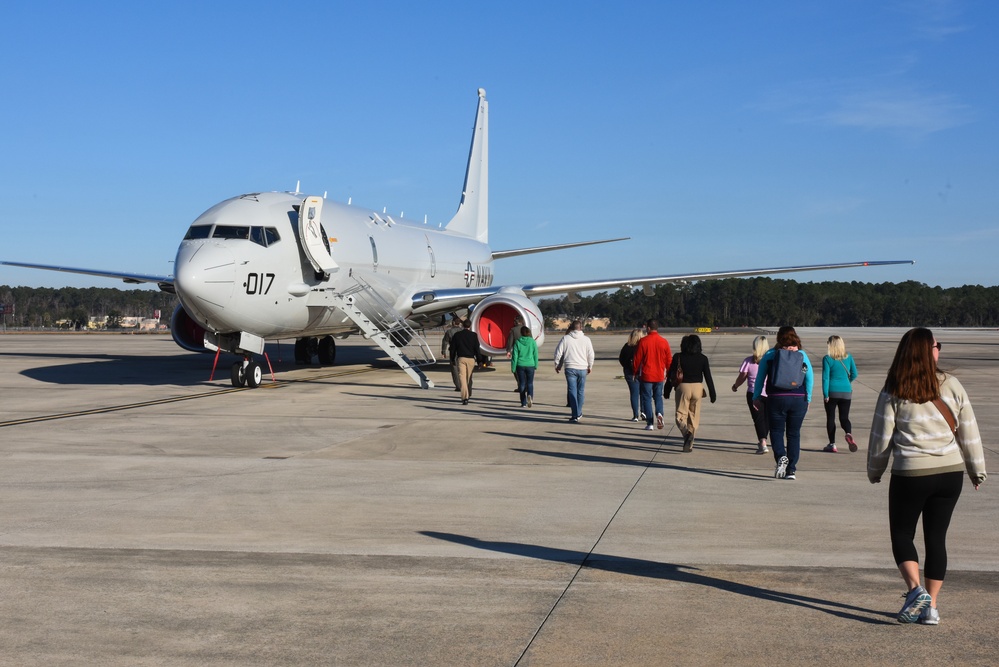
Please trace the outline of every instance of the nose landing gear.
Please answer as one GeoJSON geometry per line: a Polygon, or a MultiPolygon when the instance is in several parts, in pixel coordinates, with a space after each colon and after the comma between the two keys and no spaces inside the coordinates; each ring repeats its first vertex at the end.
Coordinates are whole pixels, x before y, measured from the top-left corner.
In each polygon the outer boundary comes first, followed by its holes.
{"type": "Polygon", "coordinates": [[[262,367],[247,356],[243,361],[234,363],[231,368],[231,383],[233,387],[243,387],[256,388],[260,385],[262,378],[262,367]]]}

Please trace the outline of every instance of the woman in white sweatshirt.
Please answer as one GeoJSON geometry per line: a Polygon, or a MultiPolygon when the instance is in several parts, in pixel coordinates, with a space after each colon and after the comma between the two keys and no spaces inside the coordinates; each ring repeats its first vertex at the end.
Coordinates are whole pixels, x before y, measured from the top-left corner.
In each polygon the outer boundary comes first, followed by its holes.
{"type": "Polygon", "coordinates": [[[898,617],[900,623],[939,624],[938,597],[947,568],[946,536],[952,514],[961,492],[965,470],[976,490],[986,478],[983,450],[978,427],[968,395],[958,379],[939,370],[937,364],[942,346],[927,328],[914,328],[901,339],[878,401],[871,429],[868,452],[868,478],[878,484],[892,457],[892,473],[889,491],[889,518],[893,556],[909,591],[898,617]],[[921,515],[926,548],[924,569],[925,589],[920,583],[918,556],[914,543],[917,522],[921,515]]]}

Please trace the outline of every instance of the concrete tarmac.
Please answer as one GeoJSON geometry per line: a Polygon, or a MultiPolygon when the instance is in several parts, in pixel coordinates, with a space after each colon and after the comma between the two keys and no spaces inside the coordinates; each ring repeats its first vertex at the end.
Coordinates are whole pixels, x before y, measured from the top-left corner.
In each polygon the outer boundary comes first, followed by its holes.
{"type": "MultiPolygon", "coordinates": [[[[564,379],[551,368],[557,333],[542,348],[533,409],[520,409],[508,361],[476,374],[472,403],[462,407],[443,364],[428,371],[438,387],[424,391],[361,340],[340,342],[336,367],[295,367],[290,343],[267,348],[278,379],[254,390],[233,390],[224,365],[210,382],[212,356],[182,352],[167,336],[0,334],[0,665],[776,665],[995,664],[999,658],[999,483],[991,479],[977,492],[966,482],[949,534],[949,571],[940,599],[940,626],[897,625],[904,587],[892,559],[887,529],[887,482],[873,486],[866,480],[866,445],[874,402],[903,329],[801,329],[805,347],[818,368],[830,333],[842,334],[860,369],[851,414],[861,452],[850,454],[839,431],[840,454],[825,454],[825,420],[819,390],[806,419],[797,481],[775,480],[771,455],[757,455],[744,393],[730,388],[755,332],[701,335],[718,387],[718,402],[706,406],[693,453],[684,454],[674,426],[648,433],[633,422],[617,356],[625,335],[593,335],[598,361],[587,383],[583,421],[569,425],[564,379]]],[[[940,330],[941,360],[967,387],[980,423],[989,471],[999,468],[999,331],[940,330]]],[[[666,334],[677,350],[681,331],[666,334]]]]}

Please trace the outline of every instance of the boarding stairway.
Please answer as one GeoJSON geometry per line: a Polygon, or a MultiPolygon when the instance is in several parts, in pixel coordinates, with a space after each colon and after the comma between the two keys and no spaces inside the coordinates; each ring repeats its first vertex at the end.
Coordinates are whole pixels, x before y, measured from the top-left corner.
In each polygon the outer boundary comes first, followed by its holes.
{"type": "Polygon", "coordinates": [[[365,337],[373,341],[415,381],[423,388],[434,387],[433,383],[419,368],[434,364],[436,359],[428,343],[420,334],[407,324],[399,312],[370,285],[355,275],[356,284],[343,291],[329,295],[335,306],[348,316],[363,333],[365,337]]]}

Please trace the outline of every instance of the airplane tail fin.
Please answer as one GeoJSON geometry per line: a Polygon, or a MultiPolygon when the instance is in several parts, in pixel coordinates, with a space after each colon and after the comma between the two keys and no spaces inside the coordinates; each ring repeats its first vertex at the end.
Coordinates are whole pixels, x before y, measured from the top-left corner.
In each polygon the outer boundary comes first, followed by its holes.
{"type": "Polygon", "coordinates": [[[478,104],[463,190],[458,210],[446,226],[448,230],[469,236],[483,243],[488,243],[488,103],[485,96],[485,90],[481,88],[478,91],[478,104]]]}

